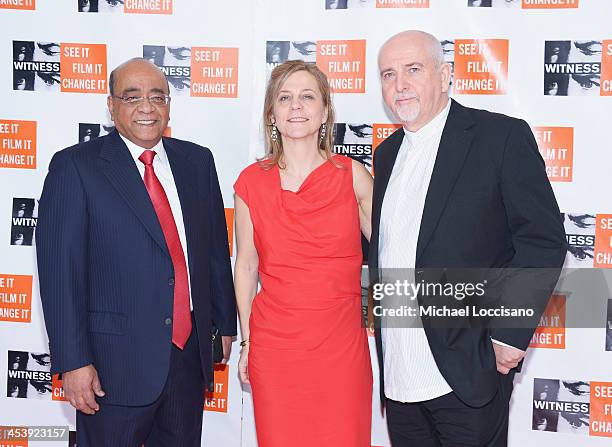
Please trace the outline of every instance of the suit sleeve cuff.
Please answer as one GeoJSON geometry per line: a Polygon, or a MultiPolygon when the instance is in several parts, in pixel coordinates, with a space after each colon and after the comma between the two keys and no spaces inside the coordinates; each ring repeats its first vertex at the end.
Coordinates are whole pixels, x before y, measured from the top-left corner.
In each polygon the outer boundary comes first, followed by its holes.
{"type": "Polygon", "coordinates": [[[506,343],[500,341],[491,337],[491,340],[492,342],[502,346],[516,348],[514,349],[519,349],[515,347],[506,343]]]}

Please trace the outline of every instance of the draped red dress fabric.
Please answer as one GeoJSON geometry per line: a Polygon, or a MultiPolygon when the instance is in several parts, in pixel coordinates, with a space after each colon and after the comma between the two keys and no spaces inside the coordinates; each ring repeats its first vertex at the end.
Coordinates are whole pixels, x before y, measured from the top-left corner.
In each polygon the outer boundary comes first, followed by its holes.
{"type": "Polygon", "coordinates": [[[311,172],[297,192],[282,190],[278,166],[265,170],[256,163],[249,166],[241,173],[234,186],[237,195],[248,205],[254,231],[254,243],[258,253],[261,290],[254,299],[250,319],[249,375],[252,389],[259,447],[370,447],[372,375],[366,331],[361,323],[361,267],[362,259],[358,205],[354,194],[351,159],[341,156],[335,156],[341,167],[327,161],[311,172]]]}

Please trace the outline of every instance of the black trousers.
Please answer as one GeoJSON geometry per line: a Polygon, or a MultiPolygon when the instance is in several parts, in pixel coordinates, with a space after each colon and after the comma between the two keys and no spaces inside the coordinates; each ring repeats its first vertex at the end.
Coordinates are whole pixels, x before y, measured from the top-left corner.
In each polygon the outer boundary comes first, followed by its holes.
{"type": "Polygon", "coordinates": [[[77,430],[77,446],[82,447],[139,447],[144,444],[148,447],[200,447],[201,439],[204,397],[204,384],[200,361],[198,341],[194,323],[192,333],[182,351],[173,345],[169,373],[165,386],[159,398],[149,406],[133,407],[100,404],[100,410],[94,415],[88,415],[78,411],[76,420],[77,430]]]}
{"type": "Polygon", "coordinates": [[[514,372],[507,375],[499,375],[499,386],[497,394],[490,402],[481,407],[471,407],[462,402],[453,392],[431,400],[413,403],[402,403],[386,398],[386,415],[392,447],[507,447],[509,403],[513,387],[514,372]]]}

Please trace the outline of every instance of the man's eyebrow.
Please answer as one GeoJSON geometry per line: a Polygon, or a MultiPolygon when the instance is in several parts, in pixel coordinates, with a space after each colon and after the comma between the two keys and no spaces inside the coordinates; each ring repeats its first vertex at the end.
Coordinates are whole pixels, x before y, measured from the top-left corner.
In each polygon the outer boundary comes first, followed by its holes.
{"type": "MultiPolygon", "coordinates": [[[[404,68],[410,68],[415,66],[423,68],[425,66],[423,63],[417,62],[408,62],[410,63],[402,64],[401,67],[404,68]]],[[[381,75],[388,72],[394,72],[395,70],[394,68],[388,67],[390,68],[385,68],[380,70],[381,75]]]]}
{"type": "Polygon", "coordinates": [[[412,62],[404,64],[403,63],[402,67],[407,68],[414,66],[424,67],[424,64],[419,62],[412,62]]]}
{"type": "Polygon", "coordinates": [[[140,92],[140,89],[135,87],[129,87],[125,89],[122,92],[123,95],[136,92],[140,92]]]}
{"type": "MultiPolygon", "coordinates": [[[[141,89],[134,87],[129,87],[125,89],[122,92],[123,95],[137,92],[141,92],[141,89]]],[[[163,89],[159,88],[154,88],[149,91],[152,93],[163,94],[167,94],[163,89]]]]}

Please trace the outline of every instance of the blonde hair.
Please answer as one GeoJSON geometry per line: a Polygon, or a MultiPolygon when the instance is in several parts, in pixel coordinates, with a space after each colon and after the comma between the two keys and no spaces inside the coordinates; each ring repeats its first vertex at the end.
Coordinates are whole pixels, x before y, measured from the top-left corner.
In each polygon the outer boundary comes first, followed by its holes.
{"type": "Polygon", "coordinates": [[[326,131],[325,137],[319,140],[319,145],[318,149],[323,152],[323,156],[328,160],[332,160],[333,137],[335,117],[334,109],[331,100],[331,94],[329,84],[326,76],[316,65],[299,60],[291,60],[283,63],[274,68],[272,72],[266,89],[263,112],[264,136],[266,153],[264,157],[258,160],[265,169],[269,169],[276,165],[282,168],[281,161],[283,154],[282,140],[279,134],[276,141],[272,141],[271,134],[272,123],[270,121],[273,111],[275,99],[278,93],[287,79],[296,72],[305,71],[312,75],[317,82],[323,101],[324,106],[327,110],[326,131]]]}

